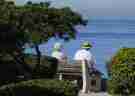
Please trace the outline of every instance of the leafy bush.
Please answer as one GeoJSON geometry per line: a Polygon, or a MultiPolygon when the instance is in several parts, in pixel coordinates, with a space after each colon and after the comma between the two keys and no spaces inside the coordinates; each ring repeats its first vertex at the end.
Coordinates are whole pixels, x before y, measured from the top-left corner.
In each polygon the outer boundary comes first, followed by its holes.
{"type": "Polygon", "coordinates": [[[41,64],[37,64],[36,61],[36,56],[31,55],[33,56],[28,56],[26,57],[26,61],[31,67],[33,71],[32,73],[32,77],[35,78],[53,78],[56,73],[57,69],[57,62],[58,64],[57,59],[47,56],[45,56],[41,57],[41,64]]]}
{"type": "Polygon", "coordinates": [[[12,60],[7,60],[7,57],[5,61],[0,60],[0,86],[6,84],[13,83],[11,82],[16,82],[21,81],[26,79],[19,79],[16,77],[22,75],[26,74],[25,75],[29,74],[32,75],[33,78],[53,78],[56,73],[57,67],[57,60],[55,58],[49,57],[45,56],[47,57],[42,57],[41,61],[42,61],[40,65],[35,65],[37,64],[32,61],[35,61],[33,57],[26,57],[27,61],[28,60],[27,62],[30,67],[30,68],[32,71],[32,73],[28,72],[30,73],[26,72],[25,68],[19,64],[17,64],[12,60]]]}
{"type": "Polygon", "coordinates": [[[33,80],[21,82],[20,83],[7,85],[0,88],[0,96],[77,96],[78,91],[77,89],[71,82],[67,81],[51,80],[47,80],[41,79],[43,80],[33,80]]]}
{"type": "Polygon", "coordinates": [[[0,86],[6,84],[12,83],[13,82],[17,82],[18,81],[17,78],[18,75],[22,73],[20,73],[17,71],[20,69],[17,68],[17,64],[14,63],[16,62],[10,61],[4,61],[4,62],[0,60],[0,86]]]}
{"type": "Polygon", "coordinates": [[[119,50],[117,54],[113,57],[111,61],[107,64],[109,64],[108,70],[109,68],[109,76],[108,87],[108,91],[112,94],[122,94],[122,95],[126,94],[128,96],[132,94],[135,94],[135,87],[132,85],[135,85],[135,48],[123,48],[119,50]]]}

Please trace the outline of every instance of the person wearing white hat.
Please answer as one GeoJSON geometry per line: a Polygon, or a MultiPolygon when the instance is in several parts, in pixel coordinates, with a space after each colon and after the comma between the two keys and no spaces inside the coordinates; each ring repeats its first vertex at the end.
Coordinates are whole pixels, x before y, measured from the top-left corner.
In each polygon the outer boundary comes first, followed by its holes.
{"type": "Polygon", "coordinates": [[[90,68],[94,67],[95,63],[95,59],[91,52],[90,51],[91,47],[92,49],[92,45],[87,41],[86,41],[82,43],[81,48],[82,49],[80,49],[75,53],[74,60],[80,60],[78,61],[82,60],[86,60],[88,63],[90,68]]]}
{"type": "MultiPolygon", "coordinates": [[[[63,64],[67,63],[67,57],[64,52],[62,52],[63,47],[61,43],[58,42],[54,44],[53,51],[51,56],[57,59],[60,65],[62,63],[63,64]]],[[[59,80],[62,80],[62,73],[60,73],[59,76],[59,80]]]]}
{"type": "Polygon", "coordinates": [[[90,78],[89,73],[89,69],[93,69],[94,65],[95,65],[95,61],[94,57],[90,51],[89,51],[92,46],[88,41],[87,41],[83,42],[83,44],[81,45],[81,49],[80,49],[75,53],[74,60],[79,61],[81,61],[82,65],[82,76],[83,82],[82,89],[82,93],[88,93],[90,91],[89,76],[90,78]]]}
{"type": "Polygon", "coordinates": [[[62,52],[63,47],[61,43],[58,42],[54,44],[53,51],[51,56],[54,57],[60,61],[62,61],[66,59],[67,57],[64,52],[62,52]]]}

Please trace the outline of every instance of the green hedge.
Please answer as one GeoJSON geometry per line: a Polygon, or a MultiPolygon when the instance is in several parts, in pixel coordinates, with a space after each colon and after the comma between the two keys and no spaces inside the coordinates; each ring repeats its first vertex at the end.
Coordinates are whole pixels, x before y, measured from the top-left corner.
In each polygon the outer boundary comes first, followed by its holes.
{"type": "Polygon", "coordinates": [[[36,64],[36,56],[27,56],[26,58],[26,62],[30,65],[33,71],[32,72],[32,77],[35,78],[52,78],[55,76],[57,69],[57,64],[58,66],[57,62],[58,64],[57,59],[47,56],[45,56],[41,57],[41,64],[36,64]]]}
{"type": "Polygon", "coordinates": [[[44,79],[40,80],[36,80],[24,81],[19,83],[7,85],[6,86],[2,86],[0,89],[0,96],[77,96],[78,92],[78,90],[70,81],[66,81],[52,80],[47,80],[44,79]]]}
{"type": "MultiPolygon", "coordinates": [[[[36,60],[34,59],[35,57],[30,56],[26,56],[25,60],[27,60],[27,62],[32,71],[28,73],[31,75],[32,75],[32,79],[39,78],[53,78],[55,76],[57,69],[57,60],[54,58],[47,56],[42,57],[41,60],[41,64],[39,66],[34,63],[36,60]]],[[[26,73],[23,66],[22,66],[18,64],[14,64],[16,63],[12,60],[6,60],[5,58],[5,61],[1,61],[0,59],[0,86],[5,84],[9,84],[9,83],[21,81],[26,79],[27,78],[19,80],[18,80],[16,76],[17,76],[21,75],[26,74],[26,73]]]]}
{"type": "Polygon", "coordinates": [[[6,61],[4,62],[0,61],[0,86],[5,85],[3,84],[8,84],[13,82],[17,82],[18,81],[16,77],[16,76],[20,74],[18,73],[16,63],[15,65],[13,61],[6,61]]]}
{"type": "Polygon", "coordinates": [[[135,48],[124,48],[120,49],[117,53],[111,60],[108,64],[109,64],[109,68],[108,66],[109,71],[109,75],[108,88],[108,92],[112,94],[121,94],[122,96],[125,95],[127,96],[132,95],[134,96],[135,94],[135,86],[134,88],[135,82],[135,48]]]}

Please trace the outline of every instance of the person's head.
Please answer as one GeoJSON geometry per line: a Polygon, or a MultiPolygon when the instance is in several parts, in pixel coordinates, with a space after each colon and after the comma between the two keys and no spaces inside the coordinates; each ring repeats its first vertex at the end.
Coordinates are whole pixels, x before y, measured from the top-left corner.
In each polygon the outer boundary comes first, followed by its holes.
{"type": "Polygon", "coordinates": [[[54,44],[53,50],[56,51],[61,51],[63,47],[61,43],[58,42],[54,44]]]}
{"type": "Polygon", "coordinates": [[[89,50],[92,46],[89,41],[84,41],[81,46],[82,50],[83,49],[89,50]]]}

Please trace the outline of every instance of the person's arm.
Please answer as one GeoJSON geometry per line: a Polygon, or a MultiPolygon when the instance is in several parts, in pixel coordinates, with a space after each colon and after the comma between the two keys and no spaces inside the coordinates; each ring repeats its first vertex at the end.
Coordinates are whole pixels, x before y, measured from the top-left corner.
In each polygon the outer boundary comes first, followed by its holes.
{"type": "Polygon", "coordinates": [[[92,55],[91,63],[91,67],[94,68],[95,68],[96,61],[94,56],[92,55]]]}
{"type": "Polygon", "coordinates": [[[67,56],[65,55],[63,55],[62,60],[67,60],[67,56]]]}
{"type": "Polygon", "coordinates": [[[66,54],[62,53],[60,53],[59,63],[60,62],[66,64],[67,64],[67,58],[66,54]]]}

